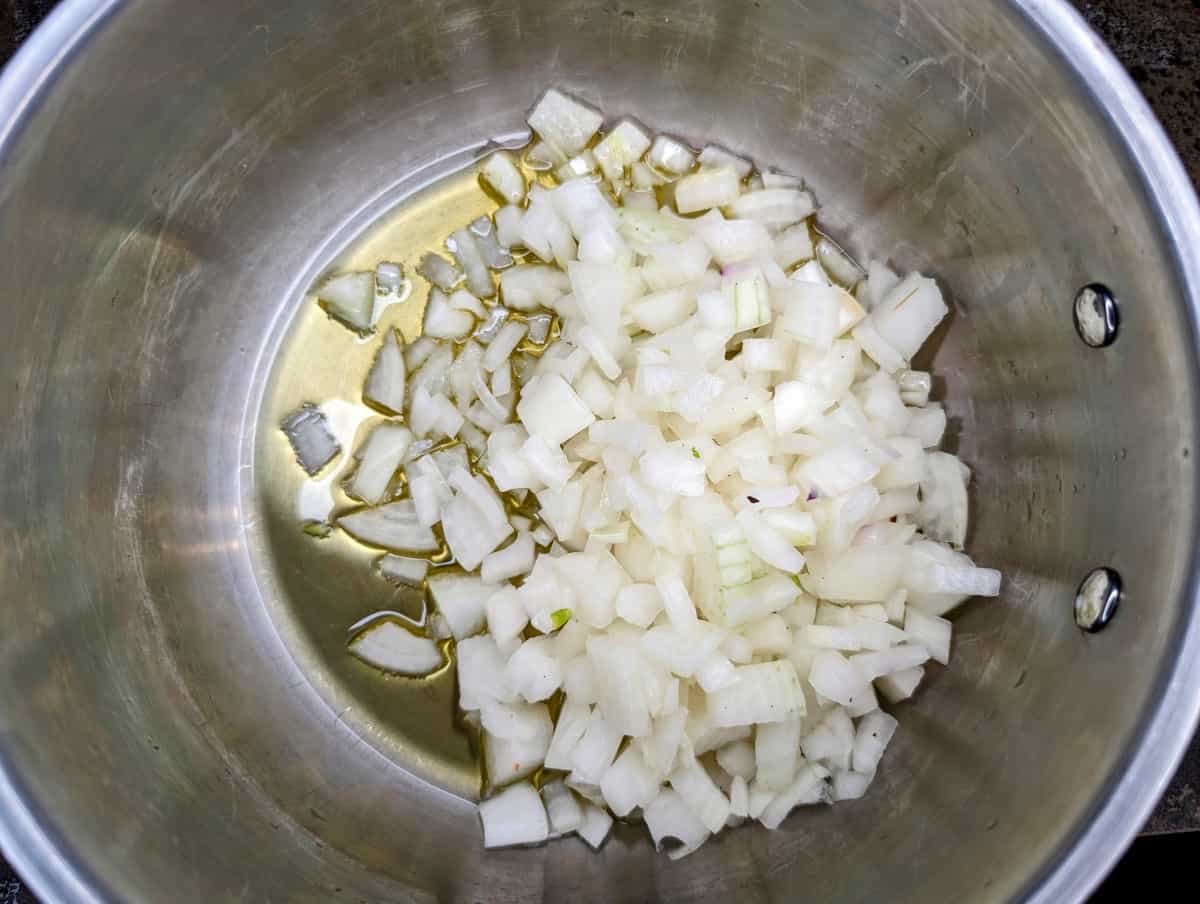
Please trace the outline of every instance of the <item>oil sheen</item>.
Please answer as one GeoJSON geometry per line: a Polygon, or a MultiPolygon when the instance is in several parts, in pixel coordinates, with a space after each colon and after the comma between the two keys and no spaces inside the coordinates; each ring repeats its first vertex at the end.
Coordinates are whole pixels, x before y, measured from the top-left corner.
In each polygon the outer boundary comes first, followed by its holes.
{"type": "Polygon", "coordinates": [[[352,452],[368,430],[383,417],[362,402],[362,387],[383,334],[394,327],[407,342],[418,337],[429,286],[415,271],[420,258],[430,250],[444,254],[442,238],[498,206],[481,188],[475,165],[428,186],[364,229],[326,271],[373,270],[382,260],[402,264],[407,284],[398,301],[384,306],[374,335],[364,340],[325,313],[309,295],[299,307],[272,367],[258,424],[254,466],[260,513],[280,595],[276,618],[300,665],[334,707],[351,707],[355,727],[395,763],[452,792],[471,799],[478,798],[481,776],[472,735],[458,723],[453,662],[427,678],[388,676],[347,653],[348,628],[374,613],[388,610],[419,622],[424,612],[424,592],[391,584],[374,565],[384,552],[361,545],[335,527],[320,538],[312,526],[360,505],[346,494],[342,483],[353,470],[352,452]],[[279,424],[288,413],[306,403],[320,406],[343,451],[312,480],[299,467],[279,424]]]}

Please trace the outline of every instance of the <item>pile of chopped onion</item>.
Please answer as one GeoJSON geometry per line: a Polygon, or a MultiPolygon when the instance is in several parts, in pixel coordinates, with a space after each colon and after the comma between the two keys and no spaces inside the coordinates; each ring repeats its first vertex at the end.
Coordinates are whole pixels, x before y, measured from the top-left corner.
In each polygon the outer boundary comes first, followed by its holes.
{"type": "MultiPolygon", "coordinates": [[[[931,661],[947,664],[952,643],[948,612],[969,596],[997,596],[1001,576],[965,556],[968,468],[938,448],[947,422],[928,375],[909,363],[948,311],[935,281],[872,262],[865,271],[811,226],[817,203],[802,182],[710,146],[699,151],[623,119],[600,137],[601,114],[552,89],[528,118],[537,138],[521,165],[505,150],[488,157],[480,175],[503,206],[446,239],[450,257],[429,253],[417,270],[430,284],[421,339],[404,346],[390,330],[377,348],[363,398],[388,416],[361,442],[348,491],[366,505],[339,517],[339,528],[365,544],[388,550],[378,567],[391,581],[428,588],[433,613],[422,627],[377,620],[352,640],[351,653],[385,671],[418,676],[442,667],[446,638],[457,667],[461,706],[482,734],[489,797],[480,806],[486,846],[530,844],[573,832],[598,848],[616,818],[640,816],[656,845],[682,857],[727,826],[754,819],[774,830],[796,806],[858,798],[867,791],[898,722],[880,707],[912,696],[931,661]],[[447,550],[458,567],[429,569],[429,556],[447,550]]],[[[376,296],[398,290],[400,271],[386,263],[376,272],[337,275],[319,293],[324,308],[360,334],[373,332],[376,296]]],[[[311,471],[337,453],[319,423],[288,424],[302,461],[311,471]]]]}

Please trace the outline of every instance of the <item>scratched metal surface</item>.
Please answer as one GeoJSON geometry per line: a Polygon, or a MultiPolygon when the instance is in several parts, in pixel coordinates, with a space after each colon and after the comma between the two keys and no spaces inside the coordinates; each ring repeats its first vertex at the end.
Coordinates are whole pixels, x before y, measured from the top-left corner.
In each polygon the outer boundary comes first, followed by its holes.
{"type": "MultiPolygon", "coordinates": [[[[1200,104],[1200,4],[1193,0],[1072,0],[1115,51],[1142,88],[1176,144],[1194,181],[1200,182],[1200,126],[1196,125],[1200,104]]],[[[1145,828],[1149,833],[1172,832],[1200,829],[1200,744],[1196,744],[1183,764],[1165,796],[1145,828]]],[[[54,6],[53,0],[0,0],[0,61],[6,60],[41,18],[54,6]]],[[[0,904],[14,904],[35,900],[16,877],[0,861],[0,904]]]]}

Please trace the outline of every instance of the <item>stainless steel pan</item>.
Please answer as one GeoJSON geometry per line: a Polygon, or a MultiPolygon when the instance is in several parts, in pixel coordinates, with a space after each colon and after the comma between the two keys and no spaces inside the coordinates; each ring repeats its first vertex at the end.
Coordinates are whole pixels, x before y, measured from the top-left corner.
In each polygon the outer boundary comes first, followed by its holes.
{"type": "Polygon", "coordinates": [[[1083,22],[1060,0],[848,0],[837,2],[419,0],[346,4],[313,0],[65,0],[0,78],[0,302],[9,325],[0,336],[0,408],[7,412],[0,462],[0,838],[5,852],[47,901],[674,900],[1079,900],[1099,879],[1149,811],[1192,731],[1200,702],[1200,634],[1196,606],[1197,303],[1200,299],[1200,212],[1179,163],[1134,87],[1083,22]],[[550,84],[683,137],[710,139],[806,176],[824,205],[824,224],[850,249],[937,274],[955,309],[934,356],[964,459],[974,468],[972,553],[1008,576],[1002,600],[969,604],[958,616],[954,662],[905,708],[902,730],[867,800],[794,816],[782,831],[733,830],[680,863],[658,857],[635,831],[620,832],[596,855],[575,841],[485,855],[473,809],[380,713],[385,706],[323,666],[319,635],[345,626],[296,615],[294,562],[278,554],[273,510],[254,446],[267,380],[304,286],[346,236],[415,186],[461,165],[488,140],[520,131],[527,107],[550,84]],[[1099,565],[1123,576],[1124,605],[1106,630],[1086,635],[1075,626],[1071,604],[1081,578],[1099,565]],[[1107,349],[1084,346],[1071,321],[1076,290],[1103,282],[1121,305],[1121,332],[1107,349]]]}

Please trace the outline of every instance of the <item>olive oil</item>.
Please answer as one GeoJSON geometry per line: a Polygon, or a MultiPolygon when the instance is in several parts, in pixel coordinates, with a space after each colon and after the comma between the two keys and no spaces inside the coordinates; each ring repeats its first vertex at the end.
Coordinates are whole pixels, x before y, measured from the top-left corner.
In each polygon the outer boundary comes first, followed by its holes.
{"type": "Polygon", "coordinates": [[[258,423],[254,468],[262,524],[282,599],[276,617],[282,633],[315,685],[346,720],[395,763],[452,792],[474,800],[480,793],[481,771],[470,735],[457,718],[454,661],[427,678],[389,676],[348,654],[346,647],[351,627],[380,612],[395,613],[411,624],[422,619],[425,592],[395,585],[383,577],[374,564],[385,552],[364,546],[330,524],[338,515],[361,505],[347,494],[345,484],[354,467],[353,452],[369,430],[384,417],[363,403],[362,388],[380,342],[388,329],[397,329],[406,342],[417,338],[430,286],[416,272],[421,256],[431,251],[446,255],[443,238],[498,206],[480,186],[477,166],[468,167],[423,189],[368,226],[327,269],[328,273],[373,269],[384,260],[402,265],[406,282],[396,301],[382,308],[374,335],[364,339],[328,315],[309,295],[301,302],[273,364],[258,423]],[[287,414],[306,402],[320,407],[341,447],[341,454],[311,480],[298,465],[279,424],[287,414]]]}

